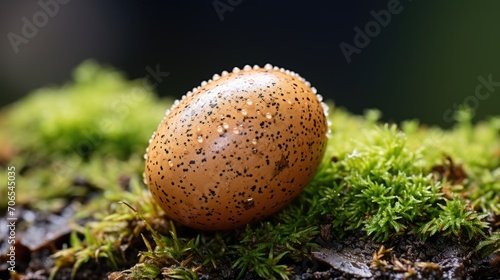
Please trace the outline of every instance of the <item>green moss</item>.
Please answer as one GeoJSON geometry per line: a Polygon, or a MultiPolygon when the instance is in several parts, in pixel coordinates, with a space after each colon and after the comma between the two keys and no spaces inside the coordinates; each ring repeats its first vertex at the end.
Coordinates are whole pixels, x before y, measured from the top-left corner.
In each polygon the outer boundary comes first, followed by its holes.
{"type": "MultiPolygon", "coordinates": [[[[141,80],[128,81],[123,74],[111,68],[102,66],[92,61],[86,61],[75,70],[72,81],[60,87],[54,86],[36,90],[25,98],[3,110],[5,117],[0,122],[1,127],[0,134],[3,149],[16,151],[18,155],[10,159],[10,164],[23,171],[23,176],[17,177],[19,189],[30,187],[24,191],[17,191],[17,202],[35,209],[56,211],[68,203],[68,199],[85,198],[93,189],[115,191],[120,188],[118,184],[119,175],[130,177],[131,173],[142,172],[141,160],[151,134],[164,114],[166,107],[172,103],[168,100],[159,100],[141,80]]],[[[0,196],[0,208],[4,208],[7,202],[5,196],[0,196]]]]}
{"type": "Polygon", "coordinates": [[[333,224],[335,229],[341,233],[362,228],[370,235],[383,241],[388,239],[389,235],[401,233],[412,229],[412,225],[423,219],[434,216],[437,210],[436,203],[442,200],[439,183],[432,179],[431,175],[424,172],[420,165],[423,157],[422,150],[412,150],[406,146],[406,136],[394,126],[386,126],[381,127],[375,126],[362,130],[358,137],[339,141],[332,145],[332,150],[335,155],[337,162],[324,162],[325,169],[323,173],[332,176],[323,178],[319,173],[312,184],[321,195],[318,207],[321,214],[330,214],[335,217],[333,224]]]}
{"type": "Polygon", "coordinates": [[[428,233],[432,235],[439,231],[446,235],[452,234],[457,235],[464,233],[470,239],[477,233],[484,235],[483,229],[487,228],[488,224],[482,220],[488,215],[486,214],[479,214],[471,209],[456,196],[450,200],[446,200],[446,205],[438,205],[441,209],[438,216],[433,218],[419,229],[421,233],[426,234],[428,233]]]}
{"type": "MultiPolygon", "coordinates": [[[[140,83],[127,81],[116,71],[86,61],[75,73],[75,82],[58,88],[40,90],[8,110],[8,117],[12,122],[7,131],[18,135],[18,154],[10,161],[24,171],[18,182],[30,195],[19,192],[19,203],[43,210],[61,209],[69,199],[82,198],[94,193],[94,198],[83,203],[74,218],[74,230],[69,247],[54,254],[57,269],[52,270],[53,277],[59,268],[72,266],[74,276],[83,264],[96,262],[108,265],[123,277],[153,279],[160,276],[182,279],[195,279],[202,273],[217,273],[222,269],[235,271],[233,277],[259,276],[268,279],[286,279],[292,272],[289,265],[310,258],[311,249],[317,247],[321,229],[330,228],[331,234],[322,232],[321,239],[340,238],[348,234],[381,242],[410,233],[422,239],[438,235],[481,241],[478,251],[488,253],[500,251],[498,233],[485,217],[500,215],[500,116],[473,125],[470,111],[458,111],[456,125],[448,130],[420,125],[416,120],[403,122],[400,126],[378,122],[382,112],[370,110],[363,116],[356,116],[335,107],[329,114],[332,132],[325,156],[315,176],[299,198],[268,220],[249,225],[244,229],[210,234],[193,231],[168,222],[163,211],[154,202],[141,180],[143,166],[142,155],[152,132],[168,107],[168,101],[159,102],[150,91],[136,90],[140,83]],[[84,152],[81,143],[93,137],[99,140],[84,152]],[[103,129],[102,120],[111,125],[103,129]]],[[[0,201],[3,209],[7,202],[0,201]]]]}
{"type": "MultiPolygon", "coordinates": [[[[364,126],[355,128],[358,132],[351,132],[352,128],[339,127],[330,140],[328,154],[310,187],[320,194],[319,207],[321,214],[329,214],[335,217],[333,223],[334,228],[339,234],[358,229],[362,229],[377,240],[386,241],[389,236],[412,232],[420,235],[424,238],[441,230],[443,234],[459,235],[465,233],[470,239],[474,233],[482,233],[487,224],[482,221],[486,214],[478,214],[475,210],[485,213],[498,207],[498,192],[492,191],[500,181],[480,175],[499,167],[498,154],[500,143],[498,136],[498,128],[493,121],[472,126],[469,119],[464,118],[453,130],[447,131],[436,128],[427,129],[419,126],[416,121],[403,123],[403,130],[398,129],[395,125],[377,124],[367,121],[364,126]],[[468,176],[453,188],[449,188],[450,184],[456,184],[441,174],[435,174],[432,168],[444,163],[442,158],[451,154],[467,171],[468,176]],[[448,189],[456,189],[464,198],[445,197],[448,189]],[[473,203],[467,199],[469,195],[479,201],[484,200],[489,202],[473,203]],[[474,210],[474,205],[481,206],[474,210]],[[489,194],[487,199],[485,193],[489,194]]],[[[334,129],[336,121],[334,112],[332,120],[334,129]]],[[[448,167],[457,169],[456,165],[448,167]]],[[[462,116],[468,113],[461,111],[462,116]]]]}
{"type": "Polygon", "coordinates": [[[86,158],[95,153],[125,158],[131,154],[143,153],[149,137],[163,114],[167,105],[165,102],[159,102],[153,93],[149,90],[150,86],[143,84],[141,80],[129,81],[119,72],[108,67],[103,67],[92,61],[87,61],[78,67],[73,74],[73,81],[61,87],[48,87],[37,90],[10,108],[9,119],[6,124],[15,131],[13,142],[17,148],[32,153],[32,158],[66,156],[76,154],[81,157],[86,158]]]}

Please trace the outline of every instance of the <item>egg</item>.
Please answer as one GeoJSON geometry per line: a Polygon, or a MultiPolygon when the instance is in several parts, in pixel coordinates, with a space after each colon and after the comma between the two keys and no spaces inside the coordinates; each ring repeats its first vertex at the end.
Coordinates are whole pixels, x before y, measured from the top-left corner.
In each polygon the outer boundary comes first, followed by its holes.
{"type": "Polygon", "coordinates": [[[311,179],[322,159],[325,151],[328,133],[326,114],[328,110],[321,98],[305,79],[293,72],[267,64],[263,67],[246,65],[243,69],[235,68],[229,73],[225,71],[187,93],[169,109],[151,139],[145,155],[145,166],[144,179],[154,198],[165,211],[169,218],[188,227],[208,231],[235,229],[270,216],[298,196],[311,179]]]}

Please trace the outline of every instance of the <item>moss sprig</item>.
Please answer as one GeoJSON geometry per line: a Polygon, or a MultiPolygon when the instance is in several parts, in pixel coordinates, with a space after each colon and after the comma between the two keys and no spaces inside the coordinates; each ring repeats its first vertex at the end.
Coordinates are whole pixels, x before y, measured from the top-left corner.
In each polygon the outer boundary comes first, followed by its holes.
{"type": "Polygon", "coordinates": [[[484,240],[478,244],[477,248],[476,249],[484,255],[487,255],[495,253],[500,253],[500,231],[495,231],[497,232],[494,232],[484,240]]]}
{"type": "Polygon", "coordinates": [[[479,234],[484,235],[484,230],[489,224],[482,220],[487,217],[488,214],[479,214],[470,207],[465,204],[456,196],[450,200],[447,199],[445,205],[439,205],[442,211],[438,211],[438,216],[434,218],[420,227],[419,230],[423,235],[424,237],[433,235],[440,231],[445,236],[452,234],[458,236],[462,234],[471,239],[474,235],[479,234]]]}

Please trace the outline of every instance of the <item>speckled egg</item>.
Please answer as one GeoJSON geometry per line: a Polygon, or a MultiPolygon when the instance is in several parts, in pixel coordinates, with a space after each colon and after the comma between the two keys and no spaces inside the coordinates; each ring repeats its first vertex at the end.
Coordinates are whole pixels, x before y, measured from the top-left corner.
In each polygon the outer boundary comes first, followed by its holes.
{"type": "Polygon", "coordinates": [[[234,229],[270,216],[298,196],[313,176],[324,154],[327,140],[328,128],[326,116],[327,110],[316,90],[304,79],[297,74],[268,64],[263,68],[246,66],[242,69],[236,68],[230,73],[225,71],[190,91],[172,106],[150,140],[146,155],[144,179],[156,200],[166,212],[168,217],[186,226],[209,231],[234,229]]]}

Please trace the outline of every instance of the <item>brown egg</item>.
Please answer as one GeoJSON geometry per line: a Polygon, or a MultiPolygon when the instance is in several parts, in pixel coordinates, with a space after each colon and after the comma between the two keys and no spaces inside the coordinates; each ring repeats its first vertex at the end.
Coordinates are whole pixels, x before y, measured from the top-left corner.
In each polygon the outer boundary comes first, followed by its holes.
{"type": "Polygon", "coordinates": [[[156,200],[166,212],[168,217],[186,226],[203,230],[225,230],[237,228],[270,216],[298,196],[313,176],[324,154],[328,131],[326,116],[327,109],[310,84],[297,74],[268,64],[263,68],[246,66],[242,69],[234,68],[232,73],[224,72],[190,91],[172,106],[152,137],[145,158],[145,181],[156,200]]]}

